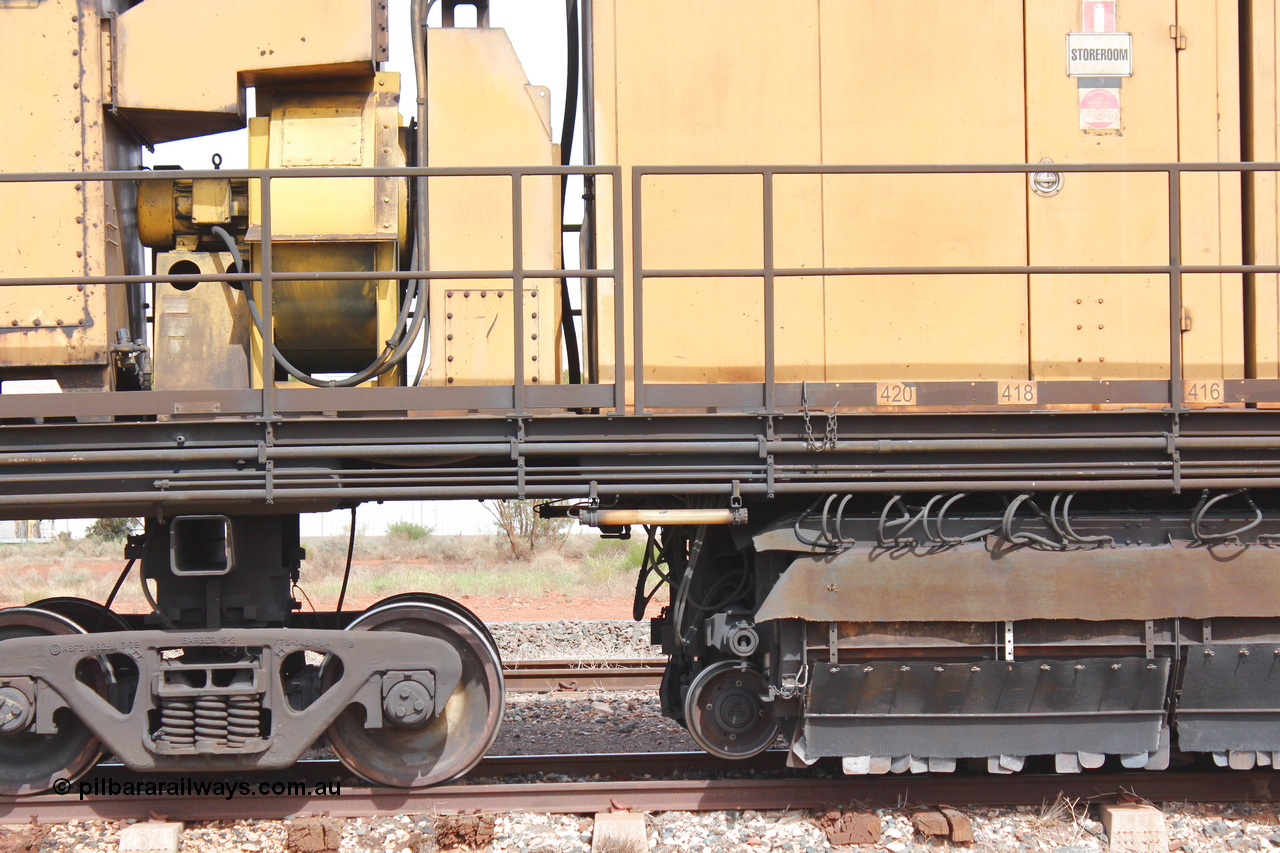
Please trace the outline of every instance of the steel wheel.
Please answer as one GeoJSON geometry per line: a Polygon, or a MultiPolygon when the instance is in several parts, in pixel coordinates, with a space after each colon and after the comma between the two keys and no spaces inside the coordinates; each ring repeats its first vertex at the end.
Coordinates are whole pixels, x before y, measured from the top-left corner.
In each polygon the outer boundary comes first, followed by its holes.
{"type": "MultiPolygon", "coordinates": [[[[102,754],[100,742],[80,720],[68,711],[63,711],[57,718],[59,732],[51,735],[39,735],[24,731],[0,735],[0,795],[10,796],[37,793],[48,790],[60,779],[74,780],[93,766],[102,754]]],[[[86,632],[66,617],[34,607],[0,609],[0,656],[3,640],[25,637],[82,634],[86,632]]]]}
{"type": "Polygon", "coordinates": [[[77,597],[54,597],[40,600],[26,606],[39,609],[67,618],[81,628],[83,632],[92,633],[127,631],[131,629],[123,617],[97,602],[77,597]]]}
{"type": "Polygon", "coordinates": [[[760,699],[767,689],[761,674],[744,663],[726,660],[711,665],[697,674],[687,692],[684,704],[685,723],[693,739],[707,752],[723,758],[740,759],[756,755],[768,748],[779,735],[778,722],[760,699]]]}
{"type": "Polygon", "coordinates": [[[474,614],[449,599],[415,594],[395,597],[372,606],[349,625],[347,630],[382,630],[405,631],[443,640],[456,649],[462,660],[463,676],[441,714],[414,727],[387,726],[380,729],[365,729],[363,710],[358,706],[347,707],[327,730],[331,747],[346,767],[372,782],[395,787],[421,787],[441,783],[464,774],[480,760],[496,738],[504,707],[504,688],[499,654],[487,630],[474,614]]]}

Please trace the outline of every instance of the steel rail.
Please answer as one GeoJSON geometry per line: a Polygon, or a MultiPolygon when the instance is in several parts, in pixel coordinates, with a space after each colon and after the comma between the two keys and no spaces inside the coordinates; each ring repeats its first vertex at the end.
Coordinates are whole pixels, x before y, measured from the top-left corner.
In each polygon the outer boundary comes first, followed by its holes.
{"type": "Polygon", "coordinates": [[[665,659],[620,659],[607,661],[537,660],[503,661],[503,674],[507,692],[608,691],[655,689],[659,684],[666,665],[665,659]]]}
{"type": "MultiPolygon", "coordinates": [[[[337,794],[226,797],[222,795],[130,796],[108,793],[80,798],[77,792],[0,799],[0,823],[49,823],[89,819],[117,820],[159,818],[186,820],[276,819],[322,815],[353,818],[407,813],[522,812],[577,814],[607,811],[621,806],[636,811],[776,810],[887,807],[942,803],[981,806],[1041,805],[1061,795],[1090,802],[1115,802],[1123,793],[1156,802],[1271,802],[1280,794],[1280,777],[1273,771],[1236,771],[1090,772],[1066,775],[1021,773],[1005,776],[949,774],[831,777],[807,771],[772,774],[765,778],[628,779],[645,768],[662,766],[667,774],[696,766],[705,771],[708,763],[699,759],[688,765],[689,754],[656,753],[638,757],[621,755],[501,757],[484,759],[472,773],[475,784],[458,783],[420,790],[378,789],[344,783],[337,794]],[[499,769],[510,775],[533,776],[552,774],[601,776],[601,781],[579,782],[538,781],[490,782],[485,779],[499,769]]],[[[104,775],[91,775],[84,780],[90,786],[104,775]]],[[[330,779],[337,782],[348,776],[344,770],[330,779]]]]}

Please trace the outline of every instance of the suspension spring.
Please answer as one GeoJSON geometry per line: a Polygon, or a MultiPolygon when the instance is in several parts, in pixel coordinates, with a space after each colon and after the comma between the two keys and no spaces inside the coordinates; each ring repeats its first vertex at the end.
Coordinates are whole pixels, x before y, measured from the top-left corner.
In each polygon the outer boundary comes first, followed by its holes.
{"type": "Polygon", "coordinates": [[[228,704],[227,746],[234,748],[243,748],[249,739],[258,737],[260,733],[261,699],[260,694],[243,694],[230,697],[228,704]]]}
{"type": "Polygon", "coordinates": [[[195,708],[193,699],[165,697],[161,699],[161,726],[156,739],[162,742],[175,747],[190,747],[194,745],[195,735],[195,708]]]}
{"type": "Polygon", "coordinates": [[[225,696],[200,696],[195,702],[195,734],[197,747],[204,745],[225,746],[227,742],[228,728],[228,711],[225,696]]]}

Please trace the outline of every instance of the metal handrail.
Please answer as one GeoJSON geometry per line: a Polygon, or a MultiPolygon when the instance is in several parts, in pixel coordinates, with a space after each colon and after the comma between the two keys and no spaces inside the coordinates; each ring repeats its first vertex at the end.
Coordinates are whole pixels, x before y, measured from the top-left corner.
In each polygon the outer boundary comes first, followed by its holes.
{"type": "Polygon", "coordinates": [[[638,166],[631,169],[633,326],[635,344],[633,386],[635,413],[645,412],[645,385],[642,352],[643,330],[643,286],[646,279],[711,277],[764,279],[764,411],[776,411],[775,317],[775,279],[780,276],[953,275],[992,274],[1160,274],[1169,276],[1170,378],[1168,382],[1168,405],[1173,412],[1185,411],[1181,332],[1183,307],[1182,276],[1193,273],[1280,273],[1280,264],[1187,265],[1182,262],[1181,229],[1181,177],[1183,173],[1243,173],[1280,171],[1280,162],[1205,163],[1162,162],[1158,163],[1110,163],[1052,164],[1051,171],[1066,173],[1165,173],[1168,178],[1168,264],[1124,265],[985,265],[777,268],[774,264],[774,178],[778,175],[1032,174],[1048,170],[1045,164],[951,164],[708,166],[638,166]],[[762,180],[763,260],[761,267],[718,269],[649,269],[644,266],[642,225],[644,178],[668,176],[733,176],[759,176],[762,180]]]}
{"type": "MultiPolygon", "coordinates": [[[[614,199],[612,234],[622,234],[621,168],[616,166],[540,167],[356,167],[277,169],[149,170],[86,172],[0,173],[0,183],[128,182],[183,179],[247,179],[256,183],[261,199],[261,273],[224,273],[165,275],[119,275],[0,278],[0,286],[50,286],[147,283],[256,282],[262,287],[263,309],[258,333],[263,342],[260,416],[267,421],[276,419],[277,408],[274,375],[276,351],[272,318],[274,282],[283,281],[335,280],[340,281],[405,280],[511,280],[513,289],[513,341],[514,367],[512,389],[513,413],[525,414],[524,344],[522,303],[525,279],[569,277],[622,280],[622,243],[615,243],[612,269],[526,270],[523,259],[523,180],[529,178],[580,175],[611,179],[614,199]],[[512,268],[505,270],[417,270],[399,271],[293,272],[274,271],[272,261],[273,242],[271,190],[273,180],[346,177],[508,177],[511,181],[512,268]]],[[[613,405],[620,414],[625,408],[625,384],[615,383],[613,405]]],[[[621,327],[623,306],[615,305],[615,324],[621,327]]]]}
{"type": "MultiPolygon", "coordinates": [[[[622,166],[497,167],[367,167],[34,173],[0,172],[0,183],[134,181],[212,178],[256,180],[262,195],[262,273],[182,275],[121,275],[0,278],[0,286],[87,285],[121,283],[259,282],[263,289],[264,352],[260,415],[269,421],[277,416],[277,388],[269,379],[275,351],[271,319],[271,286],[278,281],[337,280],[511,280],[518,304],[527,280],[549,278],[609,279],[615,282],[612,405],[615,414],[645,414],[648,388],[644,375],[644,283],[659,278],[743,278],[764,280],[764,383],[754,384],[760,400],[749,394],[733,401],[734,410],[779,413],[792,392],[776,379],[776,282],[779,277],[906,275],[1067,275],[1140,274],[1169,276],[1170,374],[1165,402],[1172,412],[1185,411],[1181,338],[1183,301],[1182,277],[1187,274],[1280,274],[1280,264],[1184,264],[1181,241],[1181,176],[1185,173],[1233,173],[1280,172],[1280,163],[1163,163],[1124,163],[1052,164],[1051,171],[1065,173],[1162,173],[1168,175],[1168,263],[1123,265],[976,265],[813,267],[777,267],[774,240],[774,178],[779,175],[1030,174],[1047,170],[1044,164],[806,165],[723,166],[638,166],[630,168],[631,229],[624,226],[622,166]],[[512,182],[512,265],[508,270],[424,270],[349,272],[279,272],[271,269],[271,185],[278,179],[373,177],[509,177],[512,182]],[[646,178],[712,175],[760,176],[762,183],[763,252],[761,266],[712,269],[646,268],[643,262],[642,206],[646,178]],[[526,269],[523,265],[523,178],[573,175],[610,178],[612,267],[587,269],[526,269]],[[627,237],[630,241],[631,342],[628,348],[624,269],[627,237]],[[631,379],[632,405],[627,406],[627,358],[633,366],[631,379]]],[[[529,408],[528,386],[522,371],[524,315],[516,309],[513,321],[515,373],[511,387],[510,413],[524,416],[529,408]]],[[[1239,392],[1251,401],[1280,396],[1271,380],[1223,380],[1245,388],[1239,392]]],[[[482,386],[458,386],[435,391],[478,391],[482,386]]],[[[721,383],[699,387],[730,389],[721,383]]],[[[359,389],[374,394],[391,389],[359,389]]],[[[370,407],[382,407],[370,396],[370,407]]],[[[539,400],[549,398],[540,388],[539,400]]]]}

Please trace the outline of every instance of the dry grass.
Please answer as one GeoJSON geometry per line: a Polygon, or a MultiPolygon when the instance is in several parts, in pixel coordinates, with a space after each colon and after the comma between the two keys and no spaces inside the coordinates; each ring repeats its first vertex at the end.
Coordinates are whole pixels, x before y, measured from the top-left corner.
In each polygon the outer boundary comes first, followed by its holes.
{"type": "MultiPolygon", "coordinates": [[[[348,599],[379,598],[405,591],[431,591],[447,596],[533,597],[550,594],[607,598],[630,596],[644,543],[600,539],[594,534],[572,535],[557,545],[537,547],[526,559],[514,559],[505,540],[497,536],[426,536],[421,538],[357,536],[348,599]]],[[[75,596],[103,602],[124,563],[122,542],[62,539],[50,542],[0,545],[0,604],[23,604],[54,596],[75,596]]],[[[321,610],[336,602],[345,566],[347,535],[304,541],[307,557],[302,563],[300,587],[321,610]]],[[[135,611],[146,609],[135,575],[125,583],[117,599],[118,610],[135,611]]]]}
{"type": "Polygon", "coordinates": [[[1060,792],[1054,802],[1043,804],[1039,813],[1031,817],[1029,825],[1035,836],[1050,845],[1075,845],[1086,835],[1095,834],[1084,823],[1088,815],[1088,803],[1082,805],[1080,799],[1066,797],[1060,792]]]}
{"type": "MultiPolygon", "coordinates": [[[[509,596],[530,597],[551,594],[567,594],[577,597],[616,597],[630,594],[640,559],[632,543],[617,543],[590,535],[570,536],[560,547],[539,547],[525,559],[514,559],[504,541],[495,536],[431,536],[418,540],[357,536],[349,594],[380,597],[407,590],[428,590],[448,596],[509,596]]],[[[307,558],[302,565],[300,586],[317,602],[337,599],[345,564],[347,539],[340,536],[306,543],[307,558]]]]}

